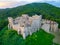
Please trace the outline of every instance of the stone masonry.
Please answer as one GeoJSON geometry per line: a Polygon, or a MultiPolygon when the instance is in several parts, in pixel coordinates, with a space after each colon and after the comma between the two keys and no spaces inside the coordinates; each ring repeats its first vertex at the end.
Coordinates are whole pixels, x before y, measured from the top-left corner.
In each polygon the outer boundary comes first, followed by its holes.
{"type": "Polygon", "coordinates": [[[14,19],[12,17],[8,17],[9,24],[8,24],[8,29],[13,29],[16,30],[18,32],[18,34],[21,34],[23,38],[25,39],[27,35],[28,36],[28,35],[32,35],[32,33],[33,33],[39,30],[39,28],[41,28],[44,29],[45,31],[49,33],[50,31],[56,31],[58,29],[58,24],[56,22],[54,22],[54,25],[52,20],[52,24],[51,25],[49,20],[47,21],[44,20],[44,19],[42,19],[42,15],[40,15],[38,16],[38,15],[35,15],[31,17],[26,14],[23,14],[21,17],[18,17],[14,19]],[[48,22],[46,23],[46,22],[48,22]],[[53,25],[52,24],[53,24],[53,25]]]}

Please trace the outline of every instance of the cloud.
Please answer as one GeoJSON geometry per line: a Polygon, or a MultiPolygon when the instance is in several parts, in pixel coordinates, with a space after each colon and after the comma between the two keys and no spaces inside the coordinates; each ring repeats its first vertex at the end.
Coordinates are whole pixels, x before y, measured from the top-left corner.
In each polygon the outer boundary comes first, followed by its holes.
{"type": "Polygon", "coordinates": [[[10,8],[15,7],[20,5],[24,5],[28,3],[27,2],[21,1],[20,2],[12,1],[11,2],[9,1],[7,2],[0,2],[0,8],[10,8]]]}
{"type": "Polygon", "coordinates": [[[6,1],[10,2],[14,1],[14,2],[18,1],[17,2],[23,1],[30,2],[42,2],[51,1],[60,2],[60,0],[0,0],[0,2],[6,2],[6,1]]]}
{"type": "Polygon", "coordinates": [[[24,5],[28,3],[37,2],[48,2],[49,1],[60,2],[60,0],[0,0],[0,8],[10,8],[15,7],[20,5],[24,5]]]}

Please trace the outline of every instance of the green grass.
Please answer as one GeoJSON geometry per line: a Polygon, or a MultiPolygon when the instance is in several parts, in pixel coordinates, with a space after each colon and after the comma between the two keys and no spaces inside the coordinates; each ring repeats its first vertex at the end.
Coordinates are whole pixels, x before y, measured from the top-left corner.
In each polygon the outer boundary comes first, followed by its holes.
{"type": "Polygon", "coordinates": [[[25,41],[20,34],[19,36],[17,33],[17,31],[13,30],[4,30],[8,28],[7,27],[3,29],[0,33],[0,45],[52,45],[53,42],[52,41],[54,37],[54,36],[50,34],[45,32],[45,31],[41,29],[38,31],[34,33],[30,36],[30,35],[26,37],[25,41]]]}
{"type": "Polygon", "coordinates": [[[0,33],[0,45],[25,45],[24,38],[23,40],[22,36],[17,34],[17,31],[13,30],[3,30],[8,28],[7,27],[3,29],[0,33]]]}
{"type": "Polygon", "coordinates": [[[54,36],[48,33],[47,33],[41,29],[40,30],[34,33],[30,36],[27,37],[25,41],[26,41],[26,45],[52,45],[53,42],[52,41],[54,37],[54,36]]]}

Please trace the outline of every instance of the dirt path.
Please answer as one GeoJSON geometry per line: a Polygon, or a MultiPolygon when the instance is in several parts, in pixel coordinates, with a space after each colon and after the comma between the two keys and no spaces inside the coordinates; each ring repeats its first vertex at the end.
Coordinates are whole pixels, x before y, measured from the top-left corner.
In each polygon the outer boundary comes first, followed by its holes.
{"type": "Polygon", "coordinates": [[[53,40],[54,43],[60,44],[60,31],[54,33],[53,31],[52,33],[55,37],[53,40]]]}

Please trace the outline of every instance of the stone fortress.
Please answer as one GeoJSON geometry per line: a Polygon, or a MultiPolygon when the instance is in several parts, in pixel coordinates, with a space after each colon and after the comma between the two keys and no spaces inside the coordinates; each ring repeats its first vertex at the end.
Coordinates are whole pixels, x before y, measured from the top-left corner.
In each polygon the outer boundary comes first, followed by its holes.
{"type": "Polygon", "coordinates": [[[12,17],[8,17],[9,24],[8,25],[8,29],[13,29],[17,31],[19,35],[20,33],[25,40],[26,36],[31,35],[33,35],[31,34],[39,30],[39,28],[41,28],[45,30],[46,32],[50,33],[50,31],[52,31],[56,32],[58,29],[58,24],[55,22],[48,20],[42,19],[42,15],[37,16],[39,15],[35,15],[31,17],[26,14],[24,14],[20,17],[18,17],[14,19],[12,17]]]}

